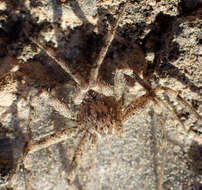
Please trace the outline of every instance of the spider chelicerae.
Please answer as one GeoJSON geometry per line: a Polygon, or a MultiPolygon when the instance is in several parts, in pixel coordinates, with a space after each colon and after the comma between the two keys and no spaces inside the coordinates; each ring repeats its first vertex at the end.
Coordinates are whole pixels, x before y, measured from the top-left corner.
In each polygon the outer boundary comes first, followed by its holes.
{"type": "MultiPolygon", "coordinates": [[[[159,96],[158,97],[158,92],[165,92],[169,94],[175,95],[177,99],[187,107],[201,120],[201,116],[174,90],[163,86],[158,86],[153,88],[133,70],[125,63],[125,64],[116,68],[113,87],[98,80],[98,76],[100,68],[111,44],[114,38],[115,33],[121,19],[129,2],[127,1],[120,5],[119,13],[114,24],[106,36],[105,42],[90,73],[90,77],[89,82],[86,82],[84,78],[77,72],[74,71],[61,59],[56,58],[55,54],[52,49],[48,49],[35,39],[26,34],[28,38],[46,52],[57,64],[61,66],[64,71],[68,73],[77,84],[78,86],[76,94],[74,98],[74,103],[80,106],[80,110],[76,118],[77,126],[72,126],[45,137],[33,143],[28,143],[25,153],[24,163],[26,167],[26,156],[29,154],[64,140],[73,132],[83,133],[74,153],[74,155],[70,165],[70,170],[67,177],[68,184],[72,184],[75,178],[76,172],[75,174],[76,169],[79,165],[79,161],[82,155],[82,150],[85,143],[91,136],[94,145],[96,143],[98,135],[103,135],[112,134],[114,131],[122,133],[122,124],[141,109],[148,103],[152,101],[160,106],[166,107],[167,110],[172,113],[179,122],[184,133],[189,133],[186,130],[175,109],[159,96]],[[124,90],[127,84],[126,77],[128,77],[135,82],[139,83],[144,88],[146,92],[145,94],[134,100],[127,106],[123,108],[124,96],[124,90]],[[94,99],[86,100],[85,97],[90,90],[96,93],[96,97],[94,99]]],[[[74,115],[68,106],[61,102],[47,91],[43,91],[42,94],[51,98],[50,105],[54,107],[55,110],[62,112],[62,115],[71,115],[72,119],[74,115]]],[[[202,143],[201,137],[197,134],[191,133],[192,138],[200,143],[202,143]]]]}

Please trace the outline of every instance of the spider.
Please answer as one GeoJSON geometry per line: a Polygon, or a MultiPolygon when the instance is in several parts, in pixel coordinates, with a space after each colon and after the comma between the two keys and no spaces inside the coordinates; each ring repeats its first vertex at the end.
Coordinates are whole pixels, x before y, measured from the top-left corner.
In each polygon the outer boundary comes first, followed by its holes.
{"type": "MultiPolygon", "coordinates": [[[[24,160],[24,164],[26,167],[26,162],[27,154],[33,153],[39,150],[60,142],[64,140],[73,132],[83,133],[74,153],[74,155],[70,165],[70,170],[67,177],[67,181],[70,186],[73,182],[76,175],[76,169],[79,165],[82,154],[83,147],[89,138],[93,139],[92,143],[96,144],[98,136],[102,136],[116,132],[121,133],[123,132],[122,126],[125,121],[135,114],[151,101],[160,106],[166,107],[168,111],[172,113],[179,122],[182,128],[183,133],[187,133],[182,122],[178,116],[176,110],[174,109],[156,93],[161,92],[166,92],[169,94],[174,94],[178,100],[184,104],[187,107],[201,120],[201,116],[174,90],[163,86],[158,86],[153,88],[133,70],[126,64],[115,69],[114,86],[112,87],[98,80],[99,70],[114,37],[116,30],[129,2],[128,0],[121,4],[119,9],[119,13],[114,24],[106,36],[105,42],[92,69],[91,70],[89,82],[86,82],[84,78],[79,73],[74,71],[61,59],[56,58],[54,51],[46,47],[36,40],[28,35],[25,30],[25,33],[29,39],[43,50],[59,65],[68,73],[77,84],[78,86],[74,99],[74,103],[80,106],[80,110],[76,118],[77,126],[72,126],[45,137],[33,143],[28,143],[25,149],[24,160]],[[124,100],[124,92],[127,82],[126,76],[130,78],[134,83],[137,82],[145,89],[146,93],[133,101],[127,106],[123,108],[124,100]],[[97,94],[96,98],[88,100],[84,99],[89,92],[94,92],[97,94]]],[[[52,99],[49,104],[65,116],[69,116],[74,117],[74,115],[68,106],[61,102],[47,91],[43,91],[42,95],[47,96],[52,99]]],[[[196,134],[192,134],[192,138],[202,144],[202,138],[196,134]]]]}

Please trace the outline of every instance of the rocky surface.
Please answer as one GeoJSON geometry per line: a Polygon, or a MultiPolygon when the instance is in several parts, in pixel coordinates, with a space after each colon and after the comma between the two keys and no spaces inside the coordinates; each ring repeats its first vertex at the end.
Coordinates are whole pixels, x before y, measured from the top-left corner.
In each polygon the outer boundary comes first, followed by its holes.
{"type": "MultiPolygon", "coordinates": [[[[80,138],[80,134],[71,134],[67,140],[29,155],[26,162],[26,169],[23,163],[23,152],[28,141],[35,141],[58,130],[72,125],[71,118],[65,117],[49,105],[50,100],[40,95],[42,89],[48,90],[60,100],[70,106],[73,112],[77,113],[79,108],[72,103],[72,98],[75,94],[76,84],[69,75],[62,70],[59,65],[34,43],[29,40],[27,36],[35,38],[48,47],[54,49],[56,57],[63,59],[87,80],[93,64],[103,44],[104,36],[114,21],[121,0],[32,0],[17,1],[11,0],[0,1],[0,160],[0,190],[13,189],[17,190],[26,189],[52,189],[56,190],[69,189],[97,189],[125,189],[150,190],[154,189],[177,190],[200,190],[202,186],[202,145],[195,141],[189,136],[181,133],[179,123],[167,109],[151,103],[123,125],[124,133],[99,138],[97,143],[92,149],[90,143],[86,144],[80,165],[76,171],[77,175],[72,186],[68,186],[66,179],[73,154],[80,138]],[[162,188],[160,184],[162,168],[164,168],[162,188]]],[[[158,0],[143,1],[132,0],[117,30],[115,38],[102,65],[99,78],[112,86],[115,68],[126,63],[153,86],[162,85],[181,92],[181,94],[196,111],[201,115],[201,93],[202,75],[201,71],[202,55],[202,21],[201,0],[172,0],[168,1],[158,0]]],[[[169,101],[176,109],[186,128],[202,134],[202,125],[196,116],[173,96],[165,92],[165,99],[167,94],[169,101]]],[[[133,90],[126,92],[125,106],[145,92],[137,83],[133,90]]]]}

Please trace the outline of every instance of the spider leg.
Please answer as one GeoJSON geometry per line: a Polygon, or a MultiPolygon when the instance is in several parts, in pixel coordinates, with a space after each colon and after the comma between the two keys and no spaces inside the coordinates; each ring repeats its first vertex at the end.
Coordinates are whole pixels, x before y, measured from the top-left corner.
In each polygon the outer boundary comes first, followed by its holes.
{"type": "Polygon", "coordinates": [[[28,143],[28,144],[25,149],[25,154],[24,152],[25,158],[28,153],[32,153],[37,151],[48,147],[54,144],[56,144],[62,141],[63,141],[68,138],[68,137],[71,133],[76,131],[79,130],[79,126],[71,126],[73,127],[68,127],[62,130],[56,132],[41,139],[33,143],[28,143]]]}
{"type": "Polygon", "coordinates": [[[127,120],[134,115],[147,104],[151,101],[155,102],[156,104],[156,100],[149,94],[147,93],[143,95],[131,102],[122,112],[122,121],[126,121],[127,120]]]}
{"type": "Polygon", "coordinates": [[[180,96],[178,92],[170,88],[162,86],[157,86],[156,88],[152,89],[152,87],[148,84],[135,73],[134,72],[135,79],[140,85],[144,87],[148,94],[149,94],[154,97],[155,97],[157,92],[160,91],[165,91],[175,95],[177,98],[179,100],[187,107],[189,108],[191,112],[195,114],[200,120],[202,120],[202,116],[199,115],[192,106],[189,105],[186,100],[185,100],[180,96]]]}
{"type": "Polygon", "coordinates": [[[110,46],[112,41],[113,41],[117,28],[122,17],[125,12],[125,10],[129,2],[130,1],[126,0],[126,2],[125,2],[121,5],[119,9],[119,13],[113,26],[111,30],[109,30],[106,36],[106,38],[103,46],[101,50],[95,63],[95,69],[94,67],[91,71],[90,78],[90,82],[95,82],[97,81],[99,69],[101,65],[102,64],[105,57],[110,46]]]}
{"type": "Polygon", "coordinates": [[[114,87],[111,87],[110,85],[103,83],[105,82],[97,81],[96,83],[92,83],[87,87],[80,89],[80,91],[77,91],[76,97],[75,97],[74,101],[76,104],[80,104],[82,102],[83,98],[88,90],[91,89],[97,92],[106,96],[111,96],[115,95],[116,99],[119,100],[122,98],[125,88],[126,84],[125,75],[127,75],[131,76],[132,74],[132,69],[131,69],[127,66],[123,67],[121,67],[117,68],[115,72],[114,83],[114,87]]]}
{"type": "Polygon", "coordinates": [[[48,91],[44,90],[43,90],[41,94],[39,95],[46,99],[49,99],[45,102],[49,102],[47,103],[51,106],[63,116],[66,118],[70,118],[71,119],[75,117],[73,113],[68,106],[64,103],[58,100],[55,96],[51,95],[48,91]]]}
{"type": "Polygon", "coordinates": [[[161,91],[165,91],[175,95],[178,100],[182,102],[185,106],[189,108],[191,112],[195,114],[200,120],[202,120],[202,116],[199,115],[199,113],[197,113],[195,109],[183,98],[182,98],[178,92],[170,88],[162,86],[158,86],[154,89],[152,90],[156,92],[161,91]]]}
{"type": "Polygon", "coordinates": [[[120,100],[123,96],[125,90],[126,84],[125,74],[126,75],[127,75],[131,76],[133,72],[132,69],[131,69],[127,66],[124,68],[120,68],[122,67],[117,68],[115,72],[114,83],[114,94],[117,100],[120,100]]]}
{"type": "Polygon", "coordinates": [[[176,120],[178,121],[183,129],[183,130],[187,130],[186,129],[183,123],[179,117],[176,110],[173,108],[166,102],[161,98],[158,96],[157,95],[158,100],[157,98],[157,102],[160,102],[161,104],[159,104],[162,108],[161,103],[168,111],[174,115],[176,120]]]}
{"type": "Polygon", "coordinates": [[[187,107],[201,120],[202,118],[202,116],[199,115],[192,106],[189,105],[186,100],[185,100],[180,96],[178,92],[170,88],[162,86],[157,86],[156,88],[152,89],[152,87],[148,84],[147,83],[147,82],[142,79],[135,73],[134,74],[135,80],[142,86],[144,87],[147,92],[148,93],[149,93],[153,96],[157,95],[156,94],[156,92],[161,91],[166,91],[170,93],[175,95],[177,98],[179,100],[187,107]]]}
{"type": "Polygon", "coordinates": [[[92,131],[89,129],[88,132],[89,132],[91,136],[90,136],[92,139],[92,144],[91,142],[92,146],[92,147],[96,144],[98,139],[98,134],[97,136],[96,132],[92,131]]]}
{"type": "Polygon", "coordinates": [[[24,32],[28,39],[35,44],[42,50],[46,52],[47,55],[51,58],[65,71],[69,74],[72,78],[79,86],[83,86],[86,83],[84,79],[78,72],[74,71],[74,69],[69,67],[67,63],[62,59],[61,58],[57,58],[57,56],[53,49],[52,49],[48,47],[46,47],[36,39],[33,39],[35,38],[29,36],[25,30],[24,31],[24,32]]]}
{"type": "MultiPolygon", "coordinates": [[[[186,135],[190,138],[196,141],[200,144],[202,144],[202,135],[201,135],[196,132],[189,129],[187,130],[179,117],[175,109],[170,106],[169,107],[169,103],[165,102],[158,96],[158,101],[160,101],[167,109],[169,111],[173,114],[180,124],[182,130],[179,131],[186,135]]],[[[185,107],[188,107],[191,112],[197,116],[197,118],[201,121],[202,118],[191,105],[188,104],[186,100],[181,97],[178,92],[174,90],[167,87],[162,86],[158,86],[154,89],[152,89],[156,92],[161,91],[171,92],[170,93],[175,95],[177,99],[185,105],[185,107]]]]}
{"type": "Polygon", "coordinates": [[[139,75],[133,71],[133,76],[136,81],[137,82],[145,89],[147,93],[152,94],[150,95],[155,95],[151,93],[154,91],[153,90],[152,88],[146,81],[139,77],[139,75]]]}
{"type": "Polygon", "coordinates": [[[81,87],[76,94],[76,96],[74,99],[75,104],[80,104],[82,101],[85,95],[88,90],[92,89],[100,93],[100,92],[104,94],[105,95],[109,96],[113,95],[113,90],[108,86],[107,88],[107,85],[103,85],[97,81],[98,79],[98,75],[101,64],[102,64],[105,57],[110,46],[112,41],[113,41],[115,34],[121,18],[122,17],[129,2],[130,1],[126,0],[122,5],[120,5],[119,13],[115,22],[111,30],[108,31],[104,44],[100,52],[96,61],[95,62],[95,66],[91,70],[89,82],[89,84],[81,87]]]}
{"type": "Polygon", "coordinates": [[[200,135],[194,132],[195,131],[190,131],[186,129],[183,123],[179,117],[176,110],[173,108],[166,102],[158,96],[158,97],[157,101],[161,103],[164,107],[165,106],[168,111],[173,114],[175,118],[180,124],[181,128],[180,132],[185,135],[189,138],[193,140],[194,140],[200,144],[202,144],[202,135],[200,135]]]}
{"type": "Polygon", "coordinates": [[[98,82],[97,84],[93,84],[91,85],[91,89],[106,96],[112,96],[114,95],[114,91],[113,87],[112,87],[109,85],[103,82],[98,82]]]}
{"type": "Polygon", "coordinates": [[[195,111],[195,109],[188,104],[179,94],[178,92],[174,90],[167,87],[161,86],[157,86],[156,88],[152,89],[152,87],[148,84],[135,73],[135,79],[140,85],[144,87],[147,92],[146,94],[138,98],[125,108],[122,113],[122,119],[125,120],[136,113],[139,109],[144,107],[149,101],[153,101],[156,105],[159,102],[165,106],[169,112],[170,112],[174,115],[176,119],[180,124],[185,134],[189,133],[190,138],[191,138],[202,144],[202,140],[201,136],[196,133],[192,131],[192,134],[185,129],[184,125],[178,115],[176,110],[170,107],[168,103],[163,101],[156,93],[160,91],[163,91],[168,92],[175,95],[180,102],[182,102],[185,106],[189,108],[192,113],[194,113],[201,121],[202,117],[195,111]]]}
{"type": "Polygon", "coordinates": [[[86,142],[89,137],[90,134],[87,129],[82,137],[78,145],[77,146],[76,150],[75,150],[73,158],[70,166],[70,170],[68,174],[67,179],[68,184],[70,184],[71,185],[74,180],[76,175],[75,171],[79,164],[80,158],[81,160],[83,146],[84,146],[86,142]]]}

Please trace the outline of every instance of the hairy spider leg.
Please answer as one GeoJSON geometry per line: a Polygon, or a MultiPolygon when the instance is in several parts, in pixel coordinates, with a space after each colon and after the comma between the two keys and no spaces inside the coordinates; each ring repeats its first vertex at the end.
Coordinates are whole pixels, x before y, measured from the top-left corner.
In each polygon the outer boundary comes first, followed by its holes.
{"type": "MultiPolygon", "coordinates": [[[[111,30],[109,30],[106,36],[104,44],[95,62],[94,66],[95,67],[91,69],[90,78],[88,86],[83,86],[80,88],[79,89],[74,100],[75,104],[79,104],[82,102],[83,98],[88,90],[92,89],[100,93],[105,93],[103,94],[109,96],[109,91],[101,90],[101,91],[99,90],[103,88],[93,89],[93,86],[97,86],[97,84],[99,84],[98,80],[98,76],[100,67],[102,64],[110,46],[114,38],[116,31],[121,19],[125,12],[125,10],[129,2],[129,0],[126,0],[126,2],[124,2],[120,5],[119,12],[119,13],[114,24],[113,25],[111,30]]],[[[112,92],[111,90],[110,92],[112,92]]]]}
{"type": "Polygon", "coordinates": [[[70,75],[75,82],[80,86],[85,86],[86,84],[86,82],[82,76],[72,68],[68,65],[68,63],[61,58],[58,58],[58,57],[53,49],[44,45],[36,39],[28,35],[26,31],[24,29],[24,32],[28,39],[35,44],[42,50],[52,59],[66,72],[70,75]]]}
{"type": "Polygon", "coordinates": [[[139,74],[134,73],[134,77],[137,82],[143,87],[144,87],[147,92],[146,93],[146,94],[133,101],[133,102],[124,109],[123,114],[123,120],[126,120],[133,115],[137,113],[137,110],[144,107],[149,101],[153,101],[155,103],[160,103],[166,107],[168,111],[174,115],[176,120],[178,121],[181,126],[181,128],[184,130],[181,130],[183,133],[187,135],[187,133],[191,135],[189,136],[194,140],[195,140],[201,144],[202,144],[202,139],[201,135],[197,134],[196,132],[192,131],[192,134],[187,131],[183,123],[179,117],[175,109],[170,106],[168,102],[166,102],[160,98],[157,94],[157,92],[162,91],[164,91],[175,95],[180,102],[186,106],[184,107],[188,107],[190,111],[196,115],[199,120],[201,120],[202,118],[195,110],[194,108],[187,103],[187,101],[182,98],[177,91],[174,90],[167,87],[161,86],[157,86],[156,88],[152,89],[152,87],[146,82],[137,75],[139,74]]]}
{"type": "Polygon", "coordinates": [[[74,180],[76,175],[75,171],[79,164],[80,158],[81,160],[82,153],[83,151],[82,150],[87,141],[87,139],[89,138],[90,132],[89,134],[88,130],[84,132],[84,134],[80,140],[74,153],[73,158],[70,165],[70,169],[68,173],[67,179],[67,183],[69,184],[73,184],[72,183],[74,180]]]}
{"type": "MultiPolygon", "coordinates": [[[[135,79],[142,87],[144,87],[148,94],[149,94],[154,97],[155,97],[157,92],[159,91],[163,91],[168,92],[175,95],[178,100],[186,106],[184,107],[188,107],[192,113],[194,113],[198,118],[198,119],[202,120],[202,116],[199,115],[194,108],[190,105],[189,104],[185,99],[180,96],[179,92],[176,91],[168,87],[160,86],[160,85],[154,88],[154,89],[146,82],[137,75],[139,74],[134,73],[135,79]]],[[[160,96],[156,97],[159,101],[163,101],[158,97],[160,96]]]]}
{"type": "Polygon", "coordinates": [[[155,91],[166,91],[172,94],[174,94],[179,101],[183,103],[181,104],[183,104],[190,109],[191,112],[195,114],[198,118],[198,119],[202,120],[202,115],[201,117],[197,111],[196,113],[196,111],[185,99],[180,96],[179,92],[176,91],[168,87],[162,86],[157,86],[155,89],[155,91]]]}
{"type": "Polygon", "coordinates": [[[68,118],[72,120],[72,119],[76,117],[75,115],[68,106],[69,105],[67,105],[63,102],[61,102],[61,101],[56,98],[58,97],[56,97],[47,91],[46,90],[42,90],[42,92],[40,94],[41,97],[47,100],[48,104],[55,109],[58,113],[66,118],[68,118]]]}
{"type": "Polygon", "coordinates": [[[37,151],[48,147],[54,144],[56,144],[67,139],[70,135],[72,133],[80,130],[80,126],[72,126],[56,132],[50,135],[46,136],[39,140],[32,143],[28,143],[27,147],[26,145],[24,156],[25,154],[25,158],[24,162],[26,166],[26,160],[27,154],[36,152],[37,151]]]}
{"type": "Polygon", "coordinates": [[[125,12],[125,10],[129,2],[129,0],[125,0],[127,1],[122,4],[121,4],[119,9],[119,13],[114,24],[113,25],[111,30],[109,30],[106,36],[105,42],[99,54],[95,63],[95,69],[94,67],[91,71],[90,78],[90,82],[92,82],[92,83],[97,81],[99,69],[101,65],[103,62],[104,58],[105,58],[109,48],[114,38],[116,31],[121,19],[123,16],[125,12]]]}

